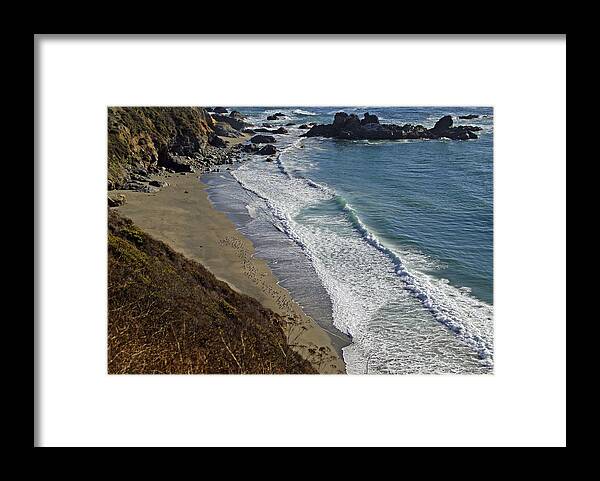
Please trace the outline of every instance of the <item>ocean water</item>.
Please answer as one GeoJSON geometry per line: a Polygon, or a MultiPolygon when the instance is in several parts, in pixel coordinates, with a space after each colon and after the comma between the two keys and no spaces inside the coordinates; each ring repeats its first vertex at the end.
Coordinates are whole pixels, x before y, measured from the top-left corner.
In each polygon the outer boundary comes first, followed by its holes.
{"type": "Polygon", "coordinates": [[[489,373],[493,371],[493,109],[482,107],[417,107],[388,108],[366,107],[235,107],[258,126],[265,122],[275,127],[294,122],[287,135],[275,135],[279,154],[275,162],[266,162],[264,157],[250,155],[230,171],[204,175],[211,201],[230,216],[239,229],[254,242],[258,255],[267,261],[284,286],[304,308],[328,332],[343,355],[349,373],[441,374],[452,373],[489,373]],[[334,113],[341,110],[361,116],[365,111],[379,115],[380,122],[417,123],[430,127],[443,115],[453,115],[455,124],[479,125],[482,129],[477,140],[348,141],[299,137],[304,131],[296,127],[307,122],[331,123],[334,113]],[[266,121],[267,115],[282,111],[287,117],[276,121],[266,121]],[[480,115],[478,119],[460,120],[456,116],[471,113],[480,115]]]}

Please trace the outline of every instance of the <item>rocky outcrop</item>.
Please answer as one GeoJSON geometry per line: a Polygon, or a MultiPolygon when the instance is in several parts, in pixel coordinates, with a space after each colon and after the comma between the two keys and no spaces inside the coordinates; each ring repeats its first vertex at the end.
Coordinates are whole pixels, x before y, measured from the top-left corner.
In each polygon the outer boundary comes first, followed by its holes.
{"type": "Polygon", "coordinates": [[[446,115],[439,119],[435,124],[432,130],[435,131],[441,131],[446,130],[452,127],[453,123],[452,117],[450,115],[446,115]]]}
{"type": "MultiPolygon", "coordinates": [[[[453,127],[452,117],[448,115],[439,119],[432,128],[427,128],[422,125],[406,124],[402,125],[388,124],[381,124],[377,116],[366,112],[361,120],[357,115],[339,112],[335,114],[332,124],[314,125],[310,130],[301,136],[306,137],[323,137],[354,140],[384,140],[407,139],[435,139],[444,137],[455,140],[462,140],[477,139],[475,132],[482,128],[473,126],[461,126],[453,127]]],[[[305,124],[298,128],[309,128],[305,124]]]]}
{"type": "Polygon", "coordinates": [[[223,115],[214,114],[211,116],[214,122],[218,125],[223,123],[229,125],[233,129],[240,132],[246,128],[251,127],[250,123],[246,122],[244,117],[236,111],[233,111],[229,116],[223,115]],[[235,113],[240,115],[230,115],[235,113]]]}
{"type": "Polygon", "coordinates": [[[466,115],[458,116],[459,119],[464,119],[468,120],[472,119],[479,118],[479,115],[475,114],[470,114],[466,115]]]}
{"type": "Polygon", "coordinates": [[[211,146],[219,148],[225,148],[227,145],[225,141],[219,137],[218,137],[216,133],[211,133],[213,134],[209,135],[208,142],[211,146]]]}
{"type": "Polygon", "coordinates": [[[169,155],[184,156],[194,156],[208,144],[211,136],[214,135],[214,123],[210,115],[205,109],[197,107],[108,107],[108,190],[122,187],[131,179],[134,172],[140,169],[155,172],[170,163],[169,155]]]}
{"type": "Polygon", "coordinates": [[[118,194],[116,195],[109,195],[108,198],[108,207],[117,207],[125,204],[126,202],[126,196],[123,194],[118,194]]]}
{"type": "Polygon", "coordinates": [[[226,108],[222,107],[216,107],[212,110],[215,112],[220,114],[224,114],[228,113],[228,110],[226,108]]]}
{"type": "Polygon", "coordinates": [[[272,136],[264,135],[256,135],[250,139],[250,142],[255,144],[262,143],[275,143],[276,139],[272,136]]]}
{"type": "Polygon", "coordinates": [[[267,145],[266,145],[256,152],[259,155],[274,155],[277,151],[277,150],[274,145],[269,144],[267,145]]]}
{"type": "Polygon", "coordinates": [[[232,127],[229,123],[223,122],[216,122],[214,129],[215,133],[219,136],[233,138],[239,137],[243,135],[240,131],[232,127]]]}
{"type": "Polygon", "coordinates": [[[248,144],[244,144],[241,149],[243,151],[241,152],[249,153],[253,153],[257,152],[260,148],[257,144],[250,143],[248,144]]]}
{"type": "Polygon", "coordinates": [[[361,125],[374,124],[372,123],[379,124],[379,120],[377,116],[376,115],[372,115],[367,112],[365,113],[364,114],[364,118],[360,121],[361,125]]]}

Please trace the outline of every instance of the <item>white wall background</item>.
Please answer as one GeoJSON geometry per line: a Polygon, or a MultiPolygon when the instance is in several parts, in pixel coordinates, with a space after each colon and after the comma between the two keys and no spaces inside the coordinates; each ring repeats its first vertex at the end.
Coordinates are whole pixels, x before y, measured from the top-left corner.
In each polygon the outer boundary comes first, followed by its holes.
{"type": "Polygon", "coordinates": [[[37,46],[39,88],[38,131],[40,274],[39,318],[40,419],[38,443],[45,446],[132,446],[279,445],[446,446],[565,445],[566,201],[566,40],[406,38],[324,40],[223,38],[129,39],[84,39],[40,37],[37,46]],[[351,376],[107,376],[106,371],[106,105],[219,105],[492,105],[495,109],[495,275],[496,375],[487,377],[351,376]]]}

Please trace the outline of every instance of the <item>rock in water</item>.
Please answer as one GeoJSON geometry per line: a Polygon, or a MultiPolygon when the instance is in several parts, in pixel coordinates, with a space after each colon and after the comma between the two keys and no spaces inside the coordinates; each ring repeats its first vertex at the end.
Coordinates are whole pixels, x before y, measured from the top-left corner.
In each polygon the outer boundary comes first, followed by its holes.
{"type": "MultiPolygon", "coordinates": [[[[474,126],[461,126],[453,127],[453,121],[451,116],[447,115],[439,119],[435,124],[433,128],[429,129],[421,125],[406,124],[402,125],[390,124],[380,124],[377,116],[366,112],[362,120],[356,115],[343,112],[337,112],[334,117],[333,123],[316,125],[301,136],[304,137],[321,137],[354,140],[366,140],[429,139],[448,138],[454,140],[463,140],[476,139],[477,135],[473,132],[482,128],[474,126]]],[[[303,128],[308,126],[299,126],[303,128]]]]}
{"type": "Polygon", "coordinates": [[[222,107],[216,107],[212,110],[217,113],[222,114],[228,113],[228,110],[226,108],[222,107]]]}
{"type": "Polygon", "coordinates": [[[364,118],[360,121],[361,125],[374,124],[379,124],[379,120],[377,116],[375,115],[370,114],[367,112],[365,113],[364,114],[364,118]]]}
{"type": "Polygon", "coordinates": [[[249,153],[253,153],[258,151],[259,149],[258,145],[250,143],[251,144],[244,144],[241,149],[244,152],[249,153]]]}
{"type": "Polygon", "coordinates": [[[256,135],[250,139],[251,144],[252,143],[275,143],[276,139],[272,136],[264,135],[256,135]]]}
{"type": "Polygon", "coordinates": [[[277,151],[275,147],[275,146],[268,144],[270,145],[266,145],[260,149],[257,153],[259,155],[274,155],[277,151]]]}
{"type": "Polygon", "coordinates": [[[243,121],[245,120],[245,116],[238,111],[235,110],[230,112],[229,117],[235,119],[239,121],[243,121]]]}
{"type": "Polygon", "coordinates": [[[434,126],[432,130],[435,131],[446,130],[452,127],[453,123],[452,117],[450,115],[446,115],[439,119],[434,126]]]}
{"type": "Polygon", "coordinates": [[[472,119],[479,118],[479,115],[475,114],[467,114],[469,115],[464,115],[457,117],[460,119],[468,119],[466,120],[472,119]]]}
{"type": "MultiPolygon", "coordinates": [[[[337,112],[334,116],[333,127],[336,128],[342,128],[344,125],[349,116],[344,112],[337,112]]],[[[304,127],[308,128],[308,126],[304,125],[303,125],[299,127],[301,128],[305,128],[304,127]]]]}

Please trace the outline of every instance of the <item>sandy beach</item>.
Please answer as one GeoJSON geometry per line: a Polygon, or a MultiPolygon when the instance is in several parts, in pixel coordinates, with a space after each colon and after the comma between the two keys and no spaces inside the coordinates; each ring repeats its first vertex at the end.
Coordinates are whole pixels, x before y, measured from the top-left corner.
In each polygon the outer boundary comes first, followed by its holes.
{"type": "Polygon", "coordinates": [[[264,305],[288,320],[287,336],[289,344],[309,361],[321,373],[345,373],[345,366],[338,349],[334,347],[330,335],[311,318],[305,314],[286,289],[281,286],[264,260],[254,257],[254,247],[251,241],[238,232],[229,218],[223,213],[214,209],[208,198],[205,186],[200,180],[200,173],[179,174],[167,173],[157,178],[170,184],[155,193],[148,193],[128,191],[113,191],[126,195],[127,203],[117,208],[120,214],[129,218],[147,233],[164,242],[180,253],[201,263],[218,278],[226,282],[236,291],[253,297],[264,305]]]}

